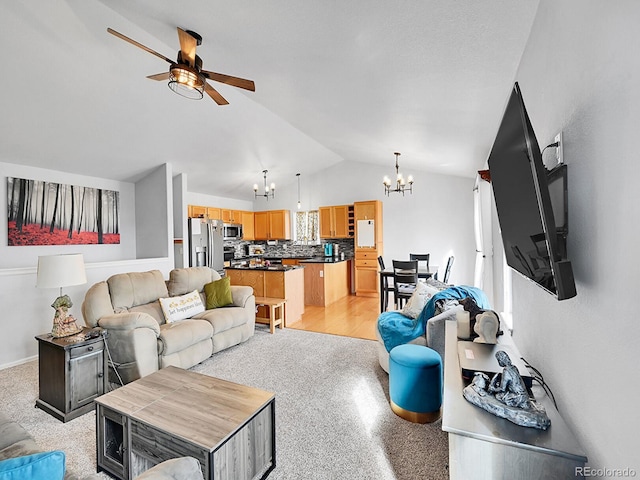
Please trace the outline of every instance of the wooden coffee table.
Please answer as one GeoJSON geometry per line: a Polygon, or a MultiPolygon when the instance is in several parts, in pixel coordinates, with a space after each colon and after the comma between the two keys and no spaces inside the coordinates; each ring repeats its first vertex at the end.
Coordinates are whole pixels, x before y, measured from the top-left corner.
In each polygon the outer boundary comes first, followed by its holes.
{"type": "Polygon", "coordinates": [[[249,480],[266,478],[275,467],[275,397],[273,393],[173,367],[168,367],[106,394],[96,399],[97,443],[97,458],[98,472],[103,470],[121,479],[131,480],[154,465],[168,459],[183,456],[192,456],[199,459],[205,479],[249,480]]]}

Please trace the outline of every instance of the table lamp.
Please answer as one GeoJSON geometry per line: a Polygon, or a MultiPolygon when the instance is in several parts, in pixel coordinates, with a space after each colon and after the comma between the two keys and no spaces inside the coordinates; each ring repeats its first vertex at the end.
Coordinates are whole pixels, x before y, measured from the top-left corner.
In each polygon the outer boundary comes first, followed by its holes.
{"type": "Polygon", "coordinates": [[[76,319],[68,313],[68,308],[73,306],[70,297],[61,293],[63,287],[85,284],[87,282],[82,254],[61,254],[61,255],[38,256],[37,283],[37,288],[60,288],[60,295],[51,305],[55,310],[51,335],[55,338],[64,337],[77,334],[83,330],[76,323],[76,319]]]}

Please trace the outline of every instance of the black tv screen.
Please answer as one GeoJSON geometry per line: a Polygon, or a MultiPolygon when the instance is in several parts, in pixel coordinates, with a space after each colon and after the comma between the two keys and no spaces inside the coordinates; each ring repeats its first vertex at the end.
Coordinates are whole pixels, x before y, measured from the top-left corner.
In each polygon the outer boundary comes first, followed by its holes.
{"type": "MultiPolygon", "coordinates": [[[[557,228],[549,187],[549,172],[544,166],[541,153],[524,104],[520,89],[516,82],[513,89],[488,160],[491,179],[507,264],[518,272],[561,300],[573,297],[576,293],[571,264],[566,257],[566,228],[557,228]]],[[[556,198],[556,211],[566,213],[566,205],[558,207],[556,198]]],[[[566,166],[564,178],[566,187],[566,166]]],[[[565,195],[561,201],[567,202],[565,195]]],[[[559,220],[566,222],[566,218],[559,220]]]]}

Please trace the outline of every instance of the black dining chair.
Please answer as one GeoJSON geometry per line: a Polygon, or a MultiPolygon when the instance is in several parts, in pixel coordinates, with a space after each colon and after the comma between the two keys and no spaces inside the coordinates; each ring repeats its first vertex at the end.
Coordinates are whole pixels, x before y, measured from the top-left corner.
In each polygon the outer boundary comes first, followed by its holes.
{"type": "Polygon", "coordinates": [[[425,254],[414,254],[412,253],[408,256],[410,256],[410,260],[417,260],[419,267],[423,262],[425,266],[428,270],[429,266],[429,261],[430,255],[429,253],[425,254]]]}
{"type": "MultiPolygon", "coordinates": [[[[448,282],[450,273],[452,265],[454,261],[454,256],[450,256],[447,261],[447,263],[445,269],[444,276],[442,282],[445,284],[449,283],[448,282]]],[[[438,273],[436,272],[435,276],[434,274],[434,279],[438,281],[438,273]]]]}
{"type": "MultiPolygon", "coordinates": [[[[383,292],[380,294],[383,295],[383,306],[382,311],[386,311],[388,306],[388,301],[389,293],[394,293],[393,280],[386,276],[383,276],[383,292]]],[[[378,256],[378,261],[381,272],[385,270],[385,266],[384,261],[382,256],[378,256]]]]}
{"type": "Polygon", "coordinates": [[[396,309],[401,308],[403,303],[407,301],[412,295],[416,288],[418,280],[418,260],[412,260],[407,261],[397,260],[393,260],[394,280],[394,304],[396,309]]]}
{"type": "MultiPolygon", "coordinates": [[[[418,262],[418,266],[420,267],[422,263],[426,269],[429,270],[429,261],[430,255],[429,253],[425,254],[416,254],[410,253],[410,260],[417,260],[418,262]]],[[[426,278],[421,278],[420,281],[426,281],[426,278]]]]}
{"type": "Polygon", "coordinates": [[[449,279],[451,268],[453,264],[454,260],[454,256],[450,256],[448,259],[445,270],[443,281],[443,283],[447,284],[449,279]]]}

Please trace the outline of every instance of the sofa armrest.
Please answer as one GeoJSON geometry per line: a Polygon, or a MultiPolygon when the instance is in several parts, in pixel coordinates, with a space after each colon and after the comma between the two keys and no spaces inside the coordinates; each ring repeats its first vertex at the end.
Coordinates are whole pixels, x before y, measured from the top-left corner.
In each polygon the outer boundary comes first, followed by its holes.
{"type": "Polygon", "coordinates": [[[426,334],[427,346],[428,346],[439,353],[444,361],[445,337],[446,326],[445,322],[450,321],[456,321],[456,312],[464,308],[460,305],[449,309],[433,317],[427,321],[426,328],[426,334]]]}
{"type": "Polygon", "coordinates": [[[160,334],[160,329],[158,323],[153,317],[146,313],[140,312],[129,312],[125,313],[122,313],[104,316],[98,320],[98,324],[100,327],[110,331],[117,330],[123,331],[132,330],[138,328],[149,328],[155,332],[157,338],[160,334]]]}
{"type": "Polygon", "coordinates": [[[144,312],[129,312],[104,316],[98,320],[99,326],[107,330],[108,334],[106,340],[111,363],[110,376],[110,381],[126,384],[159,370],[158,351],[158,338],[160,334],[160,327],[154,318],[144,312]]]}
{"type": "Polygon", "coordinates": [[[233,300],[233,305],[240,307],[245,307],[249,298],[254,295],[253,288],[249,286],[232,285],[230,287],[233,300]]]}

